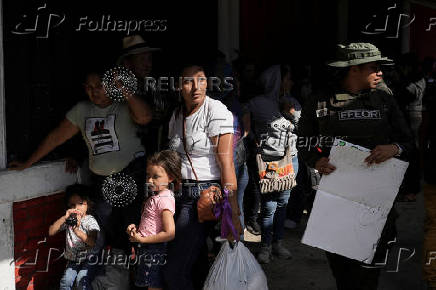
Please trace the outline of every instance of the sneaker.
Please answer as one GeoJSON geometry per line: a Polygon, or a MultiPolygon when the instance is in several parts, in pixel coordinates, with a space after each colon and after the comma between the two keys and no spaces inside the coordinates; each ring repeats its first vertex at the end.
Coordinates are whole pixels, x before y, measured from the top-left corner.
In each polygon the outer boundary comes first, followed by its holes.
{"type": "Polygon", "coordinates": [[[261,230],[260,225],[256,222],[249,222],[246,224],[246,228],[251,234],[256,235],[256,236],[261,234],[261,230]]]}
{"type": "Polygon", "coordinates": [[[272,247],[272,252],[280,258],[285,259],[290,259],[292,256],[290,251],[284,247],[281,240],[277,240],[279,241],[273,242],[272,247]]]}
{"type": "Polygon", "coordinates": [[[297,227],[297,223],[294,221],[290,219],[286,219],[284,225],[285,228],[290,229],[295,229],[297,227]]]}
{"type": "Polygon", "coordinates": [[[257,255],[257,259],[260,264],[265,264],[269,263],[272,259],[272,246],[270,245],[262,245],[260,250],[258,254],[257,255]]]}

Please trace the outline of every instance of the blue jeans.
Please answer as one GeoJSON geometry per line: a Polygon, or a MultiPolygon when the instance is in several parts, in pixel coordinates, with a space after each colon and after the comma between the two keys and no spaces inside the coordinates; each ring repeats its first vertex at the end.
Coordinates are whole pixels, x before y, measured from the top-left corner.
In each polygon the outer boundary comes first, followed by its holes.
{"type": "MultiPolygon", "coordinates": [[[[242,229],[244,229],[244,202],[243,204],[244,193],[247,186],[249,180],[248,171],[246,164],[247,163],[244,163],[238,168],[235,167],[235,171],[237,180],[237,196],[238,204],[240,211],[241,215],[240,216],[240,220],[242,229]]],[[[242,242],[243,240],[243,233],[242,233],[240,238],[242,242]]]]}
{"type": "MultiPolygon", "coordinates": [[[[197,207],[198,192],[189,192],[189,187],[183,186],[181,195],[176,200],[176,205],[175,226],[176,235],[174,240],[168,243],[168,250],[167,263],[164,267],[163,272],[165,282],[168,290],[190,290],[194,289],[194,279],[205,279],[208,271],[207,262],[207,248],[206,241],[208,230],[211,225],[209,222],[200,223],[198,220],[197,207]],[[192,270],[198,259],[203,261],[202,257],[206,261],[206,265],[199,268],[205,272],[201,273],[192,270]]],[[[206,189],[213,184],[207,183],[202,183],[200,190],[206,189]]],[[[200,285],[205,281],[199,281],[200,285]]]]}
{"type": "Polygon", "coordinates": [[[95,276],[98,266],[96,265],[90,265],[87,260],[81,263],[70,261],[68,261],[63,276],[60,281],[60,290],[67,290],[72,289],[75,281],[77,280],[77,289],[80,290],[92,289],[91,283],[95,276]]]}
{"type": "MultiPolygon", "coordinates": [[[[264,194],[261,195],[261,240],[264,245],[269,245],[273,242],[283,239],[284,228],[284,224],[286,217],[286,210],[288,202],[290,195],[290,190],[284,190],[286,191],[281,191],[264,194]]],[[[296,155],[292,161],[295,174],[299,173],[298,172],[298,159],[296,155]]]]}

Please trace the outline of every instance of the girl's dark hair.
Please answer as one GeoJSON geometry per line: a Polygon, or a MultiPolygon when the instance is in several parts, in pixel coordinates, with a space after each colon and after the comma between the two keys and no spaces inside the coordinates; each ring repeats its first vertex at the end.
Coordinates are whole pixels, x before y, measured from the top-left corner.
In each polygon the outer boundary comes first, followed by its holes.
{"type": "Polygon", "coordinates": [[[178,153],[174,151],[168,150],[164,150],[159,152],[154,153],[151,157],[149,157],[147,161],[147,165],[153,165],[160,166],[164,169],[168,176],[172,178],[175,189],[177,189],[179,184],[182,180],[181,167],[181,159],[178,153]]]}
{"type": "Polygon", "coordinates": [[[82,200],[86,200],[88,204],[88,214],[92,208],[93,203],[90,198],[93,194],[92,188],[86,185],[75,183],[77,184],[70,185],[66,187],[65,191],[65,195],[64,199],[65,205],[68,209],[68,204],[71,197],[75,195],[79,196],[82,200]]]}

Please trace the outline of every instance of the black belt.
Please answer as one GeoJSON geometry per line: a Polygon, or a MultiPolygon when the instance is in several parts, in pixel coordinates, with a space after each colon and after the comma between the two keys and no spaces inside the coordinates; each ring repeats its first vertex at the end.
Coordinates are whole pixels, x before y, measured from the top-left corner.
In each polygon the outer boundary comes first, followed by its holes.
{"type": "Polygon", "coordinates": [[[178,200],[193,200],[191,199],[197,200],[200,196],[200,192],[205,189],[206,189],[212,185],[219,186],[220,188],[220,180],[204,180],[200,181],[189,179],[183,179],[182,182],[182,187],[181,194],[177,195],[176,196],[178,200]]]}

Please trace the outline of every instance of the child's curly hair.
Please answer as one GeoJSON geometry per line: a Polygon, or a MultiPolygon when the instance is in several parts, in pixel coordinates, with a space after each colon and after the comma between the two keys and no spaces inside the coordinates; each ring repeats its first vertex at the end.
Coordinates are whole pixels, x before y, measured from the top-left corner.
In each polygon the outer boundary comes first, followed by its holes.
{"type": "Polygon", "coordinates": [[[157,152],[148,158],[147,162],[147,166],[152,165],[161,166],[165,171],[169,177],[173,179],[173,184],[175,189],[178,189],[178,185],[179,185],[182,179],[181,168],[181,159],[178,153],[174,151],[168,150],[162,150],[164,151],[157,152]]]}

